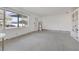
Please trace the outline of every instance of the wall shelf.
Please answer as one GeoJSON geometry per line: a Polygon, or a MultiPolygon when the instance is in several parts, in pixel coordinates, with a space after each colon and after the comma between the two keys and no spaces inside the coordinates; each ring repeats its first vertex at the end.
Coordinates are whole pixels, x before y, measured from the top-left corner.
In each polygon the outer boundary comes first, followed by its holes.
{"type": "Polygon", "coordinates": [[[75,9],[72,13],[72,33],[71,31],[72,35],[72,36],[74,39],[79,41],[79,8],[75,9]]]}

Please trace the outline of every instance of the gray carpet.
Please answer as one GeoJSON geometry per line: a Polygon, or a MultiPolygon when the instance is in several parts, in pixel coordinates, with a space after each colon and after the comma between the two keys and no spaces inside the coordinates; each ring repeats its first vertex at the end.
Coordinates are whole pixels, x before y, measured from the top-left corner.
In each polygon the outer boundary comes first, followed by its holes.
{"type": "MultiPolygon", "coordinates": [[[[21,36],[14,39],[6,40],[5,43],[5,51],[79,51],[79,42],[78,42],[72,38],[68,32],[56,31],[52,31],[44,30],[46,31],[39,32],[35,32],[28,35],[21,36]]],[[[1,48],[1,42],[0,44],[0,50],[1,48]]]]}

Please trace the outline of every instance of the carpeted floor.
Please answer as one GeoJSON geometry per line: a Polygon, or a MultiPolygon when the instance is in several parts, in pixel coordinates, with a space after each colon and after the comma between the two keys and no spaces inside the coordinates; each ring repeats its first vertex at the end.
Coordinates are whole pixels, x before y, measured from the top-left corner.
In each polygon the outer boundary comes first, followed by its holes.
{"type": "MultiPolygon", "coordinates": [[[[21,36],[14,39],[6,40],[5,43],[5,51],[79,51],[79,42],[78,42],[72,38],[68,32],[57,31],[53,31],[45,30],[46,31],[39,32],[35,32],[28,35],[21,36]]],[[[1,50],[1,46],[0,44],[0,48],[1,50]]]]}

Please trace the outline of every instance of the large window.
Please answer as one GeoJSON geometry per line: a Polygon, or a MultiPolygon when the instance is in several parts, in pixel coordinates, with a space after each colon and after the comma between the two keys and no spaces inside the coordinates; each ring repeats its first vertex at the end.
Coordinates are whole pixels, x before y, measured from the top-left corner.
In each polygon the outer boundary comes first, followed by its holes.
{"type": "Polygon", "coordinates": [[[3,26],[5,29],[10,29],[10,28],[26,27],[28,25],[28,21],[29,19],[28,19],[28,16],[24,16],[25,15],[17,14],[17,13],[11,11],[5,10],[5,12],[4,12],[4,10],[2,10],[0,9],[0,30],[3,26]],[[5,13],[5,14],[4,13],[5,13]]]}

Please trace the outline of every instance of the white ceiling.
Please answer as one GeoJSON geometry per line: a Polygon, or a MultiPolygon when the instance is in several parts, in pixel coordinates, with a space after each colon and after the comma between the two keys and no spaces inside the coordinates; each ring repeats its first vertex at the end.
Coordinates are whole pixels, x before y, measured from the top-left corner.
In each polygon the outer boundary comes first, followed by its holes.
{"type": "Polygon", "coordinates": [[[32,13],[36,14],[40,16],[47,16],[59,14],[63,13],[67,13],[71,11],[72,8],[70,7],[23,7],[22,9],[26,10],[32,13]]]}

